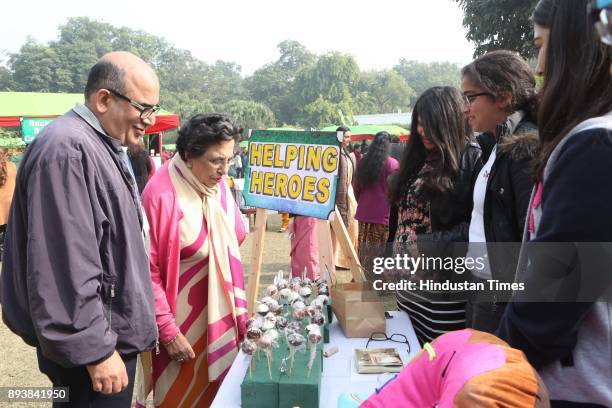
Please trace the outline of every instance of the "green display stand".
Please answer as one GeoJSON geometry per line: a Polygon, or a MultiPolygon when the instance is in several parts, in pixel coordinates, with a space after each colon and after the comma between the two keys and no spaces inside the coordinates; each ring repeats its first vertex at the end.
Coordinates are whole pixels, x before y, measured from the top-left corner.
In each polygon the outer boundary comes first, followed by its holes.
{"type": "Polygon", "coordinates": [[[281,337],[278,348],[273,349],[274,358],[272,368],[272,379],[270,379],[267,362],[265,355],[261,352],[250,377],[248,369],[241,385],[241,399],[243,408],[283,408],[287,407],[314,408],[319,408],[319,401],[323,363],[323,343],[318,343],[317,352],[310,375],[308,376],[307,364],[310,356],[308,348],[295,354],[293,372],[289,375],[290,362],[286,367],[287,371],[281,375],[279,369],[282,359],[289,356],[290,352],[285,339],[281,337]]]}
{"type": "Polygon", "coordinates": [[[326,344],[330,342],[329,325],[331,324],[333,316],[331,305],[325,305],[323,311],[326,318],[326,323],[323,328],[323,342],[326,344]]]}
{"type": "Polygon", "coordinates": [[[264,353],[259,352],[258,356],[254,356],[249,364],[255,364],[251,374],[247,371],[241,386],[241,393],[242,407],[247,408],[265,408],[278,407],[279,387],[279,367],[281,359],[280,355],[276,354],[272,366],[272,379],[270,379],[267,360],[264,353]]]}
{"type": "Polygon", "coordinates": [[[321,384],[322,362],[322,348],[320,343],[317,349],[317,354],[309,377],[307,365],[310,356],[308,349],[305,354],[299,353],[296,354],[294,368],[291,376],[286,373],[280,375],[278,393],[279,391],[278,399],[279,403],[278,407],[318,408],[321,384]]]}

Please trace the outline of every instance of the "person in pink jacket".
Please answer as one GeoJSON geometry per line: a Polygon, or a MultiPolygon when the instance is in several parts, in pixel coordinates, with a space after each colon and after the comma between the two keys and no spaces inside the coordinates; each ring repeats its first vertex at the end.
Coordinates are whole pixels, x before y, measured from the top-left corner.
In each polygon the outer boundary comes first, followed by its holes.
{"type": "Polygon", "coordinates": [[[466,408],[477,407],[485,408],[492,407],[539,408],[550,407],[547,388],[535,369],[530,365],[521,351],[510,347],[505,342],[490,334],[469,329],[446,333],[430,343],[426,343],[422,351],[417,354],[396,378],[380,388],[363,403],[359,408],[414,407],[466,408]]]}
{"type": "Polygon", "coordinates": [[[374,257],[383,252],[388,236],[388,228],[390,212],[390,207],[388,197],[388,177],[399,169],[399,162],[390,155],[390,135],[385,131],[377,133],[371,145],[357,167],[356,174],[353,179],[353,186],[355,197],[357,201],[357,209],[354,217],[358,222],[358,253],[361,263],[367,271],[371,270],[374,257]]]}
{"type": "Polygon", "coordinates": [[[164,407],[191,406],[209,406],[238,351],[239,342],[244,336],[247,317],[247,305],[239,246],[246,236],[239,210],[226,184],[225,179],[236,141],[242,129],[230,118],[221,114],[197,114],[179,132],[176,155],[157,171],[143,192],[142,202],[150,224],[150,267],[156,306],[156,317],[161,347],[152,356],[152,379],[155,405],[164,407]]]}

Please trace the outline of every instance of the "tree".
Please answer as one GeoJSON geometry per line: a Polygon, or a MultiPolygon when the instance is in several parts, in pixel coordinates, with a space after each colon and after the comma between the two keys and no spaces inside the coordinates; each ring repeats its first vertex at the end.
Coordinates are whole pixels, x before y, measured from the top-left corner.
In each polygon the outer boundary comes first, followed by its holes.
{"type": "Polygon", "coordinates": [[[164,109],[178,114],[181,123],[185,123],[194,115],[198,113],[213,112],[215,109],[211,103],[204,94],[197,92],[175,92],[162,89],[160,99],[160,104],[164,109]]]}
{"type": "Polygon", "coordinates": [[[379,112],[376,99],[370,95],[367,91],[363,91],[358,93],[356,97],[352,98],[351,104],[352,112],[355,115],[370,114],[379,112]]]}
{"type": "Polygon", "coordinates": [[[339,103],[350,98],[352,93],[356,93],[358,83],[360,76],[359,68],[355,60],[352,56],[338,52],[331,52],[320,57],[315,64],[299,71],[296,77],[294,91],[302,106],[312,102],[321,97],[334,103],[339,103]]]}
{"type": "Polygon", "coordinates": [[[538,0],[454,0],[460,5],[464,12],[463,26],[468,29],[467,39],[476,45],[474,57],[479,56],[489,51],[497,49],[507,49],[516,51],[527,58],[534,55],[535,51],[532,45],[532,24],[530,17],[538,0]]]}
{"type": "Polygon", "coordinates": [[[458,87],[460,84],[460,67],[456,64],[445,62],[441,62],[425,63],[412,60],[408,60],[401,58],[398,65],[393,67],[393,70],[403,77],[407,84],[414,90],[416,95],[412,99],[411,104],[413,105],[416,98],[429,88],[435,86],[451,86],[458,87]]]}
{"type": "Polygon", "coordinates": [[[160,80],[161,89],[172,92],[200,93],[206,93],[202,90],[203,86],[202,79],[206,77],[209,73],[207,64],[192,56],[191,52],[172,47],[168,47],[158,56],[159,61],[154,65],[160,80]]]}
{"type": "Polygon", "coordinates": [[[299,108],[297,117],[299,124],[308,127],[320,127],[332,124],[342,123],[342,117],[340,113],[351,118],[353,114],[353,97],[357,95],[360,76],[359,68],[353,56],[336,52],[330,52],[319,57],[313,65],[305,67],[299,71],[294,82],[293,93],[296,103],[299,108]]]}
{"type": "Polygon", "coordinates": [[[71,80],[67,74],[60,68],[60,59],[56,52],[53,48],[39,44],[29,37],[26,42],[21,48],[19,53],[12,54],[9,61],[9,65],[12,71],[12,76],[15,86],[15,90],[20,91],[57,92],[67,88],[71,88],[72,84],[71,80]]]}
{"type": "Polygon", "coordinates": [[[264,129],[275,126],[275,121],[273,112],[266,106],[258,102],[250,101],[232,100],[220,106],[218,110],[222,112],[226,113],[239,122],[245,131],[249,129],[264,129]]]}
{"type": "Polygon", "coordinates": [[[211,101],[216,104],[221,104],[234,99],[244,99],[248,97],[248,92],[244,85],[244,82],[241,75],[241,66],[233,62],[226,62],[218,59],[213,66],[209,66],[204,77],[200,79],[200,87],[201,91],[206,93],[211,101]]]}
{"type": "Polygon", "coordinates": [[[343,119],[347,116],[352,117],[352,111],[349,102],[344,101],[340,103],[335,103],[331,101],[327,100],[320,96],[314,101],[304,106],[299,117],[299,123],[307,128],[320,128],[331,125],[339,124],[343,123],[343,119]]]}
{"type": "MultiPolygon", "coordinates": [[[[405,110],[409,109],[411,97],[416,95],[415,91],[408,85],[404,78],[395,71],[391,70],[386,70],[382,71],[363,72],[360,81],[360,89],[375,101],[375,109],[376,113],[383,113],[394,112],[398,110],[405,110]]],[[[375,113],[373,111],[368,113],[375,113]]]]}
{"type": "Polygon", "coordinates": [[[293,86],[296,75],[301,69],[311,66],[315,60],[315,55],[311,53],[298,41],[286,40],[278,44],[280,56],[277,61],[265,65],[254,72],[252,76],[246,79],[245,84],[254,100],[266,104],[273,112],[280,123],[295,123],[299,108],[293,93],[293,86]]]}
{"type": "Polygon", "coordinates": [[[0,67],[0,91],[10,91],[14,90],[14,85],[11,71],[5,67],[1,66],[0,67]]]}
{"type": "Polygon", "coordinates": [[[310,65],[314,63],[316,59],[316,56],[310,52],[299,42],[292,40],[285,40],[277,45],[280,53],[280,57],[276,64],[287,76],[287,79],[291,81],[295,78],[296,73],[302,68],[310,65]]]}

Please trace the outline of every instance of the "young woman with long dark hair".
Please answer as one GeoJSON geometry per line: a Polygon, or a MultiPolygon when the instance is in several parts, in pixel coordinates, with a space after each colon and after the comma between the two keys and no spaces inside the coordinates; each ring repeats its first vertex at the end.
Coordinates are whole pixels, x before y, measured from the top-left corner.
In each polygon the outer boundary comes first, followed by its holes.
{"type": "MultiPolygon", "coordinates": [[[[389,195],[391,204],[398,206],[398,225],[394,247],[397,253],[410,253],[417,242],[467,242],[470,217],[472,209],[472,186],[479,169],[480,159],[480,148],[473,139],[465,116],[462,111],[462,95],[457,89],[450,87],[434,87],[425,91],[416,102],[412,113],[411,138],[402,155],[400,169],[392,178],[389,195]]],[[[465,328],[465,299],[428,292],[397,291],[398,307],[410,314],[417,336],[423,344],[449,331],[465,328]]]]}
{"type": "MultiPolygon", "coordinates": [[[[500,324],[498,335],[512,346],[523,351],[545,381],[550,393],[552,407],[612,407],[612,254],[612,185],[608,179],[612,171],[612,81],[609,70],[612,59],[611,48],[600,42],[586,12],[587,0],[541,0],[535,9],[534,22],[549,30],[548,42],[543,44],[546,48],[545,61],[539,61],[545,75],[539,114],[539,137],[543,148],[535,161],[534,175],[537,181],[530,202],[517,278],[526,290],[516,292],[500,324]],[[550,293],[549,288],[559,288],[550,293]]],[[[599,14],[592,15],[598,21],[599,14]]]]}

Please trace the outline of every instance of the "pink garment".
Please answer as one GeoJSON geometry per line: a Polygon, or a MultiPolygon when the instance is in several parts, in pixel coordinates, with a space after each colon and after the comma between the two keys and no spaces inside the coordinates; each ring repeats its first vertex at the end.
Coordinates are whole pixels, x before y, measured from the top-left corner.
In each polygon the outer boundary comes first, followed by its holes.
{"type": "Polygon", "coordinates": [[[404,369],[395,380],[390,381],[381,391],[373,395],[359,407],[364,408],[403,407],[438,407],[442,408],[479,406],[480,407],[498,407],[502,406],[531,407],[538,406],[536,395],[539,391],[537,374],[519,350],[512,349],[505,343],[492,335],[468,329],[443,334],[431,343],[432,355],[424,348],[404,369]]]}
{"type": "MultiPolygon", "coordinates": [[[[159,339],[161,343],[166,343],[176,336],[180,332],[174,320],[177,295],[179,286],[180,242],[179,221],[183,215],[180,211],[175,190],[170,179],[168,168],[169,162],[166,162],[155,174],[144,190],[142,196],[142,203],[151,227],[150,232],[151,251],[150,256],[150,269],[153,286],[156,308],[156,319],[159,332],[159,339]]],[[[239,245],[243,242],[246,236],[243,222],[238,207],[234,205],[235,211],[235,230],[239,245]]],[[[226,194],[227,189],[224,180],[219,185],[223,193],[222,200],[222,208],[227,209],[227,199],[234,199],[226,194]]],[[[239,330],[242,337],[244,327],[239,326],[239,330]]]]}
{"type": "Polygon", "coordinates": [[[358,172],[362,170],[359,166],[356,174],[353,178],[354,193],[358,203],[354,219],[364,223],[377,224],[388,226],[389,220],[390,206],[389,206],[387,193],[388,189],[388,177],[393,173],[399,169],[399,162],[392,157],[388,157],[386,165],[381,173],[379,181],[373,186],[366,189],[359,187],[357,180],[359,177],[358,172]]]}
{"type": "Polygon", "coordinates": [[[533,211],[541,205],[543,188],[543,183],[539,182],[537,185],[535,194],[533,199],[531,208],[529,210],[529,231],[532,235],[535,231],[535,223],[533,211]]]}
{"type": "Polygon", "coordinates": [[[293,221],[289,227],[289,231],[292,235],[290,257],[291,255],[291,268],[292,276],[296,276],[301,277],[304,270],[306,268],[308,278],[312,280],[319,278],[319,257],[317,236],[316,219],[311,217],[295,216],[293,221]]]}

